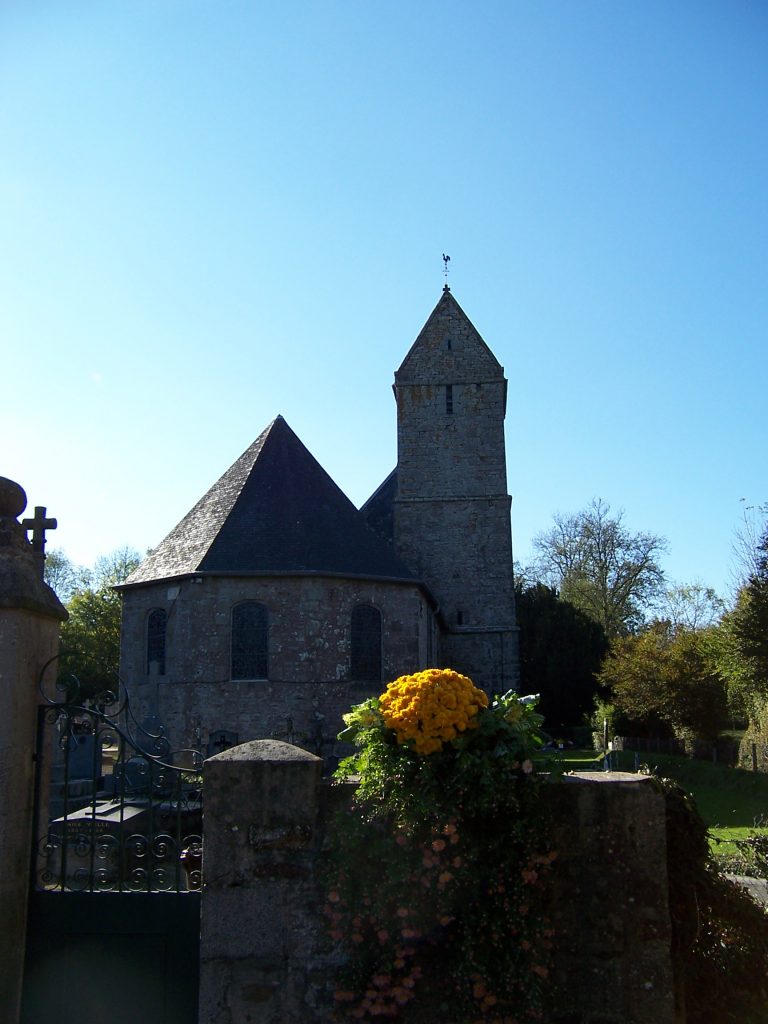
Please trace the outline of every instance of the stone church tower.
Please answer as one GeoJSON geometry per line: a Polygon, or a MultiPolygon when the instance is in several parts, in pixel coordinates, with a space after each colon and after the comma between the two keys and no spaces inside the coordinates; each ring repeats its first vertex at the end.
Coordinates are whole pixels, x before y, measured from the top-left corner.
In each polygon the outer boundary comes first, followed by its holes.
{"type": "Polygon", "coordinates": [[[507,491],[504,423],[508,385],[502,368],[447,287],[394,377],[398,427],[398,459],[393,528],[396,553],[429,588],[438,601],[443,625],[440,641],[441,662],[467,673],[492,693],[516,687],[519,679],[510,518],[511,499],[507,491]]]}

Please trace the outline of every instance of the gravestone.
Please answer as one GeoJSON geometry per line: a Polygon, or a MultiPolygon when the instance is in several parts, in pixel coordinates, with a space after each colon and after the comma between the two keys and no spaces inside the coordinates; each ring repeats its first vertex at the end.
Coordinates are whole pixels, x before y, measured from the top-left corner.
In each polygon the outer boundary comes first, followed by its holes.
{"type": "Polygon", "coordinates": [[[206,757],[211,757],[237,745],[239,741],[238,733],[232,731],[222,730],[218,730],[210,732],[206,750],[206,757]]]}

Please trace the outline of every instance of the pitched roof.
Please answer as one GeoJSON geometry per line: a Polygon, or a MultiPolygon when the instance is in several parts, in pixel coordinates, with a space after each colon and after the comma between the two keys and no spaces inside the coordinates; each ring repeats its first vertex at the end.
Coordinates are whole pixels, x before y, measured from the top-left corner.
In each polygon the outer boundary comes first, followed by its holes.
{"type": "Polygon", "coordinates": [[[395,468],[361,507],[360,511],[371,529],[390,544],[394,546],[394,502],[397,495],[398,485],[398,479],[397,468],[395,468]]]}
{"type": "Polygon", "coordinates": [[[447,381],[458,383],[464,380],[475,382],[503,380],[503,368],[446,285],[439,300],[395,374],[396,385],[416,381],[420,383],[447,381]]]}
{"type": "Polygon", "coordinates": [[[282,417],[276,418],[125,582],[127,586],[194,573],[292,574],[313,573],[415,581],[413,576],[384,541],[369,529],[363,517],[301,442],[282,417]]]}

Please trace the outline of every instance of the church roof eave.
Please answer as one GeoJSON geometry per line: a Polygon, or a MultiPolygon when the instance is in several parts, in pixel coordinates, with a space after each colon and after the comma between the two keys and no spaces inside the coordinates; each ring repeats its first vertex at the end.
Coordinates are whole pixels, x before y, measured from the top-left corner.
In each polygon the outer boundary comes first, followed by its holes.
{"type": "Polygon", "coordinates": [[[304,570],[222,571],[198,570],[177,575],[122,583],[111,588],[119,592],[164,584],[173,585],[190,579],[221,578],[241,578],[245,579],[264,578],[323,578],[387,583],[415,587],[422,591],[428,602],[435,610],[439,610],[439,603],[427,584],[415,577],[403,576],[393,576],[347,573],[319,570],[304,570]]]}

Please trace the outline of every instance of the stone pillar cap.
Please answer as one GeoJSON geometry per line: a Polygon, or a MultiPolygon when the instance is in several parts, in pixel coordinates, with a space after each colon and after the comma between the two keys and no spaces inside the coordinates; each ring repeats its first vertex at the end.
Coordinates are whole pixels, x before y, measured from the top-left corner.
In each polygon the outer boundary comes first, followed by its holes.
{"type": "Polygon", "coordinates": [[[0,476],[0,517],[17,518],[23,513],[27,506],[27,496],[23,488],[13,480],[0,476]]]}
{"type": "Polygon", "coordinates": [[[259,739],[240,744],[206,759],[206,763],[215,762],[237,761],[286,762],[319,762],[323,759],[303,749],[282,741],[270,739],[259,739]]]}

